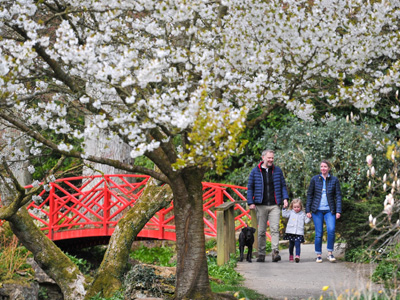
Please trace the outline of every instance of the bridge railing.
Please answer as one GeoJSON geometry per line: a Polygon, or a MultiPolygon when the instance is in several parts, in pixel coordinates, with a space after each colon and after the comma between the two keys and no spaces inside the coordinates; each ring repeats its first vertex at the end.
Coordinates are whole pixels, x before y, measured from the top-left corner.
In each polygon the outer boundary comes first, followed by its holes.
{"type": "MultiPolygon", "coordinates": [[[[32,201],[27,208],[34,221],[49,238],[55,241],[89,237],[111,236],[120,218],[124,216],[125,212],[132,207],[140,196],[150,177],[143,175],[123,175],[88,176],[58,179],[50,184],[50,189],[44,190],[39,194],[42,200],[38,202],[32,201]]],[[[250,211],[246,209],[244,192],[247,188],[233,185],[204,182],[203,186],[204,232],[206,236],[217,237],[217,207],[225,202],[234,201],[235,231],[251,223],[250,211]]],[[[175,240],[175,227],[173,209],[173,202],[168,206],[155,214],[138,235],[140,237],[175,240]]]]}

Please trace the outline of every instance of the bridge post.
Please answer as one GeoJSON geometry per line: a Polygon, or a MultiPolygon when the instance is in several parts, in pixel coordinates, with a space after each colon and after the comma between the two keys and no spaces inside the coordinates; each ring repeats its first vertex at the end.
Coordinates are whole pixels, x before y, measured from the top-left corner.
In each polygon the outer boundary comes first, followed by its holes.
{"type": "Polygon", "coordinates": [[[55,190],[53,182],[50,182],[50,186],[51,188],[49,194],[49,228],[48,233],[47,235],[49,239],[53,240],[54,234],[54,227],[55,223],[54,221],[55,217],[54,215],[58,210],[59,209],[55,207],[54,194],[55,190]]]}
{"type": "Polygon", "coordinates": [[[109,232],[108,223],[109,225],[110,209],[110,192],[108,187],[109,185],[109,178],[108,176],[104,176],[104,193],[103,212],[103,234],[106,236],[108,236],[109,232]]]}
{"type": "Polygon", "coordinates": [[[229,261],[230,254],[235,253],[236,243],[235,233],[234,212],[234,202],[225,202],[217,207],[217,264],[222,265],[229,261]]]}
{"type": "Polygon", "coordinates": [[[258,226],[256,212],[255,210],[250,210],[251,222],[251,227],[255,228],[256,230],[255,235],[254,233],[255,238],[254,240],[253,247],[254,251],[252,252],[256,255],[258,255],[258,226]]]}

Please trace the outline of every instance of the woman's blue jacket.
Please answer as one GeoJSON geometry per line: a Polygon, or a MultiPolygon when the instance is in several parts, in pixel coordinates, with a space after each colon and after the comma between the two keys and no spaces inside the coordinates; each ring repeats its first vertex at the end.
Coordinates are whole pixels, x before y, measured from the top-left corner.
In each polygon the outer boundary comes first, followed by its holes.
{"type": "MultiPolygon", "coordinates": [[[[342,213],[342,199],[340,185],[338,178],[329,174],[329,175],[326,179],[326,188],[328,204],[330,208],[331,213],[342,213]]],[[[321,174],[315,176],[311,179],[307,194],[306,213],[313,212],[317,211],[321,201],[323,186],[323,178],[321,174]]]]}
{"type": "MultiPolygon", "coordinates": [[[[248,205],[255,204],[261,204],[263,200],[264,186],[262,173],[261,169],[262,161],[260,164],[254,168],[252,170],[249,177],[248,184],[247,197],[247,201],[248,205]]],[[[284,199],[289,199],[285,181],[282,170],[278,166],[272,165],[272,171],[274,190],[275,201],[277,205],[280,205],[284,199]]]]}

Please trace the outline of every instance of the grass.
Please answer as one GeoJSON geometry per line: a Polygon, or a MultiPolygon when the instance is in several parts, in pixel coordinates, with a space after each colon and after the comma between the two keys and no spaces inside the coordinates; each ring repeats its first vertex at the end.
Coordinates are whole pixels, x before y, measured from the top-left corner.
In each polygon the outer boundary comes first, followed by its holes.
{"type": "MultiPolygon", "coordinates": [[[[249,299],[265,300],[269,299],[250,289],[248,289],[242,286],[244,279],[242,275],[235,270],[237,264],[238,252],[233,255],[232,256],[228,263],[221,266],[218,265],[216,259],[212,254],[216,249],[216,239],[211,239],[206,242],[206,248],[208,268],[212,291],[216,293],[230,293],[240,299],[249,299]]],[[[130,255],[131,258],[144,263],[150,263],[165,266],[172,266],[176,264],[173,260],[175,252],[174,247],[153,247],[149,248],[143,245],[133,251],[130,255]]]]}
{"type": "MultiPolygon", "coordinates": [[[[386,292],[382,290],[378,292],[374,292],[367,290],[362,291],[352,290],[348,290],[343,293],[339,294],[334,291],[329,291],[329,286],[324,287],[323,291],[320,297],[315,299],[321,300],[325,299],[326,300],[387,300],[389,299],[396,300],[400,299],[400,297],[387,294],[386,292]]],[[[308,300],[314,300],[313,298],[308,300]]]]}
{"type": "Polygon", "coordinates": [[[176,261],[171,261],[175,252],[174,248],[162,246],[163,247],[155,247],[149,248],[143,245],[130,253],[130,257],[143,263],[149,264],[153,264],[161,266],[166,266],[168,267],[176,265],[176,261]]]}
{"type": "Polygon", "coordinates": [[[7,234],[3,226],[0,232],[0,282],[15,281],[22,277],[27,278],[32,277],[34,272],[31,266],[27,263],[27,259],[31,254],[27,249],[19,244],[16,236],[7,234]]]}
{"type": "MultiPolygon", "coordinates": [[[[226,293],[228,292],[234,294],[237,298],[242,299],[251,300],[249,299],[265,300],[269,299],[253,290],[247,288],[242,285],[244,279],[242,275],[235,270],[237,263],[239,255],[238,245],[237,245],[235,254],[231,256],[230,260],[225,264],[221,266],[217,266],[216,258],[208,255],[208,266],[209,274],[211,282],[211,288],[213,292],[218,293],[226,293]]],[[[206,244],[206,252],[210,252],[216,249],[216,240],[211,238],[206,244]]],[[[267,241],[267,251],[271,251],[271,244],[267,241]]]]}

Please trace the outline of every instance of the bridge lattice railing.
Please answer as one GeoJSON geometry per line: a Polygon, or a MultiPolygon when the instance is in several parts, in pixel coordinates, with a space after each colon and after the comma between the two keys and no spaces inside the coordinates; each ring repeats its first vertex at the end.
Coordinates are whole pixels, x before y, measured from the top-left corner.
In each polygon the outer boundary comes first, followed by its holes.
{"type": "MultiPolygon", "coordinates": [[[[42,200],[37,203],[32,201],[27,208],[31,216],[35,219],[35,223],[43,230],[48,237],[54,241],[88,237],[111,236],[120,218],[124,216],[127,210],[132,207],[140,196],[150,177],[143,175],[113,175],[78,177],[58,179],[50,184],[50,190],[43,190],[39,195],[42,200]]],[[[224,202],[235,201],[235,231],[250,223],[250,214],[245,205],[246,198],[243,194],[246,188],[241,186],[204,182],[203,186],[204,230],[206,236],[215,237],[217,233],[216,207],[224,202]]],[[[138,236],[141,237],[176,240],[173,209],[173,202],[166,208],[162,209],[147,223],[138,236]]]]}

